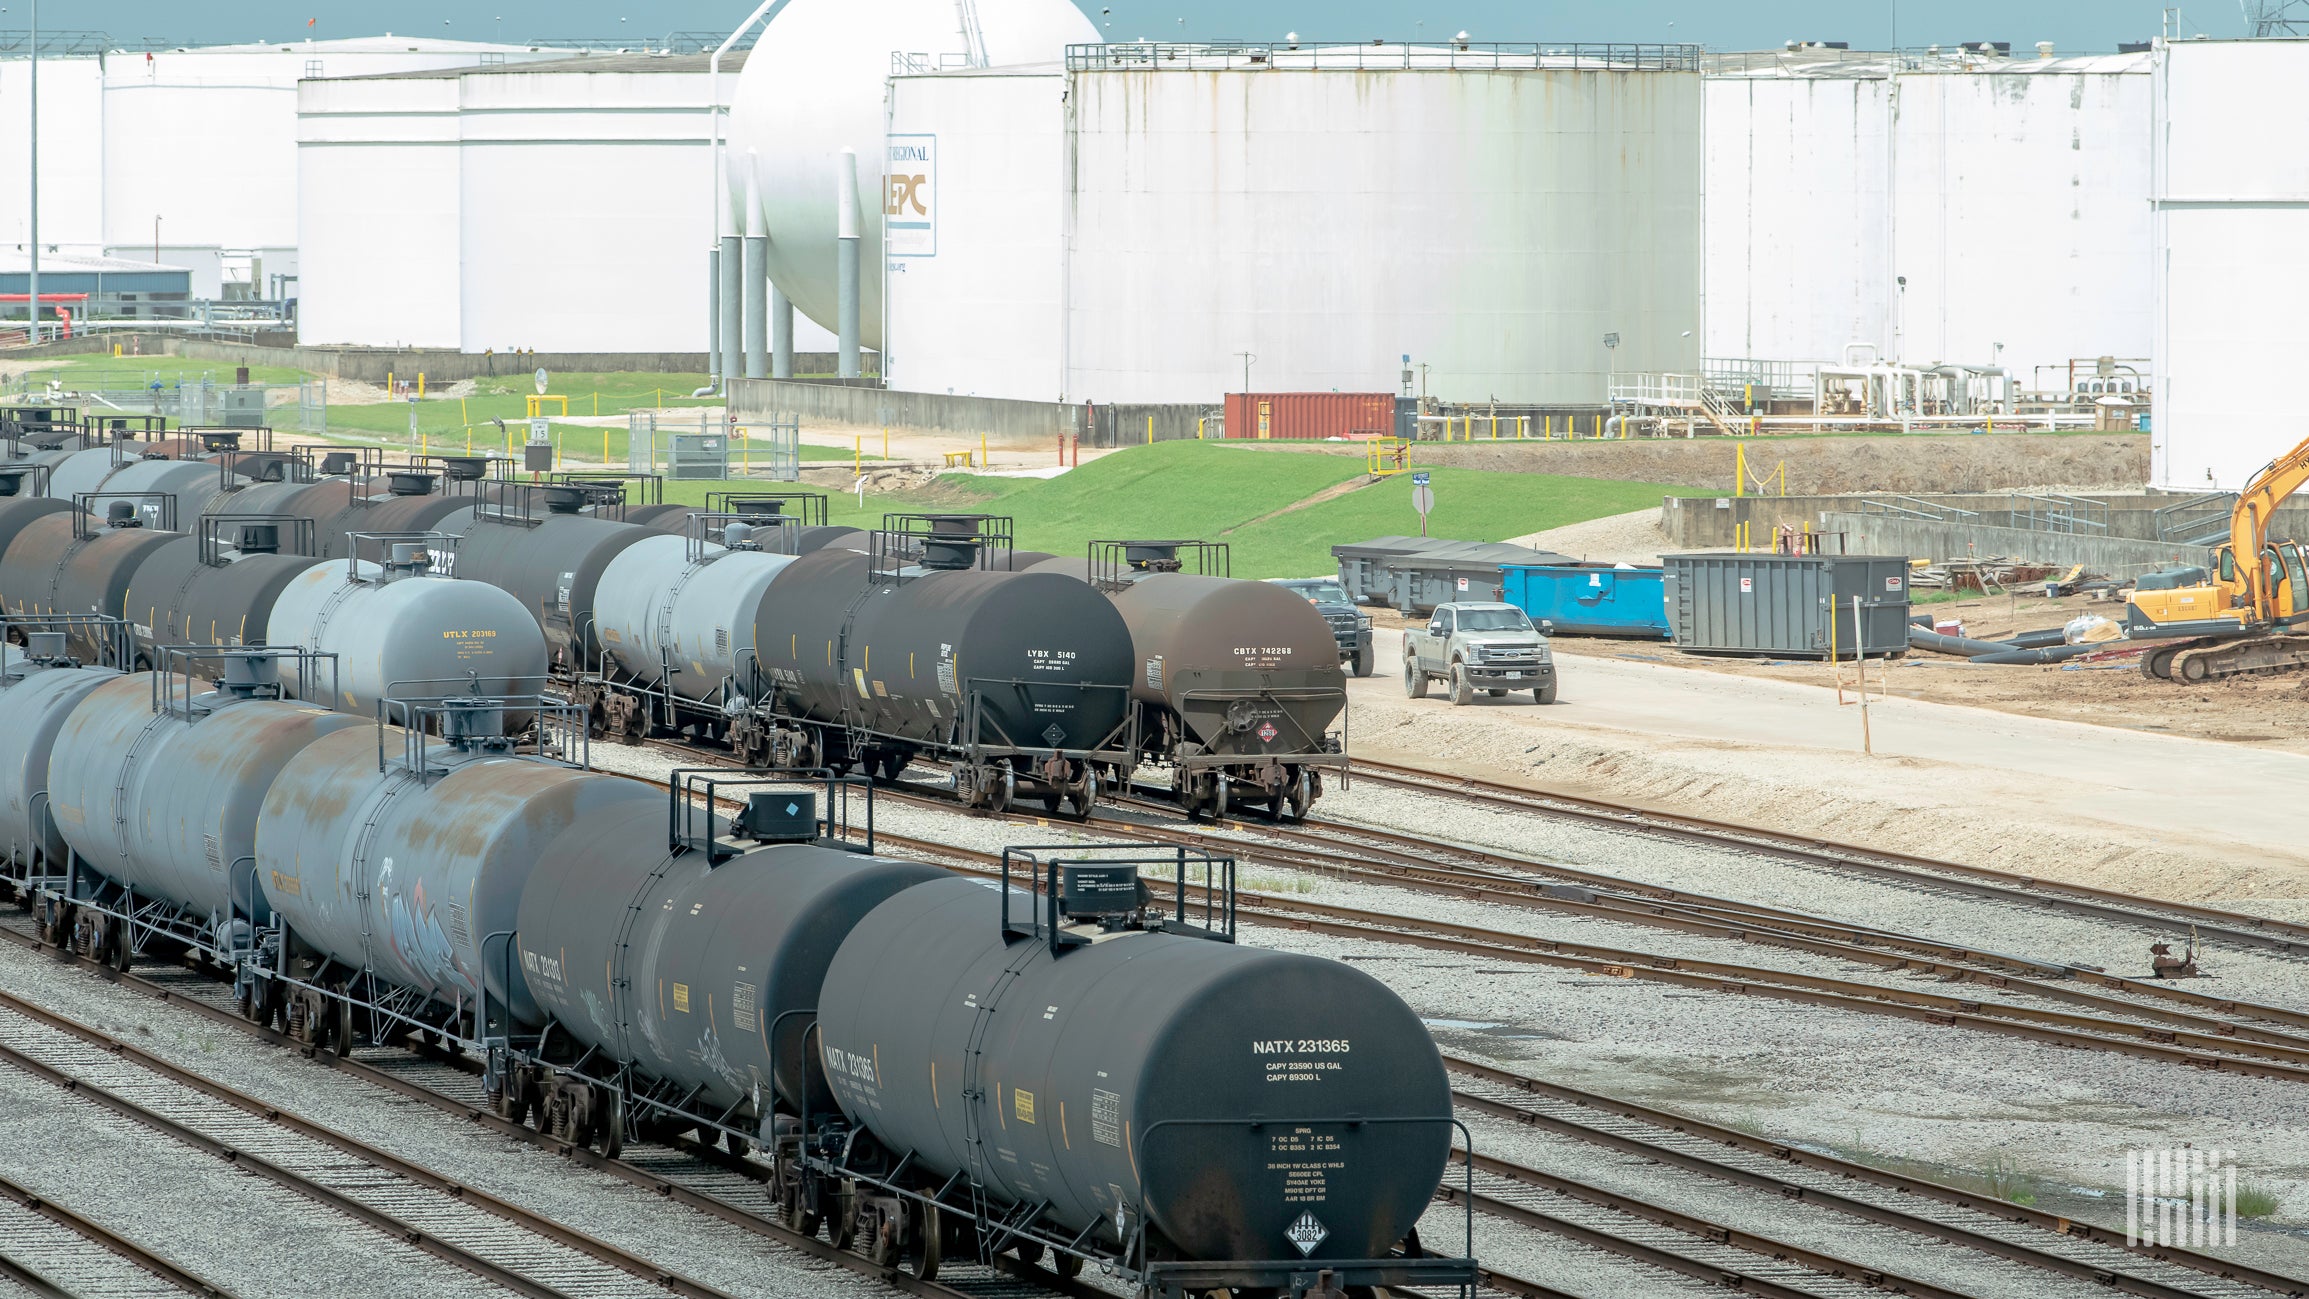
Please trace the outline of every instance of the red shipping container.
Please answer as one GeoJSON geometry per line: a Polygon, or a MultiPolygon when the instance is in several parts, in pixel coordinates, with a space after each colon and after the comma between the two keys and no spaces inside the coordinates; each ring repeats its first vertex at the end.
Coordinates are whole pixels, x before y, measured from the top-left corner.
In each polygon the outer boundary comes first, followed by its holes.
{"type": "Polygon", "coordinates": [[[1394,435],[1397,399],[1393,394],[1371,393],[1310,392],[1306,393],[1228,393],[1225,398],[1225,434],[1227,438],[1316,440],[1334,438],[1370,438],[1394,435]]]}

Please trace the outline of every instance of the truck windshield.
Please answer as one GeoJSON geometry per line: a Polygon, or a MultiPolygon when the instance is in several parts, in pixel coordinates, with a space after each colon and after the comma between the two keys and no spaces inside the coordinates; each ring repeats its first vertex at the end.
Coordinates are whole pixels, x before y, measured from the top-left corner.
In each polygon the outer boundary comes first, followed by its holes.
{"type": "Polygon", "coordinates": [[[1458,626],[1461,631],[1504,631],[1529,632],[1533,629],[1527,617],[1520,609],[1463,609],[1458,611],[1458,626]]]}
{"type": "Polygon", "coordinates": [[[1327,603],[1348,604],[1353,602],[1342,586],[1336,583],[1306,583],[1293,585],[1291,589],[1314,603],[1327,603]]]}

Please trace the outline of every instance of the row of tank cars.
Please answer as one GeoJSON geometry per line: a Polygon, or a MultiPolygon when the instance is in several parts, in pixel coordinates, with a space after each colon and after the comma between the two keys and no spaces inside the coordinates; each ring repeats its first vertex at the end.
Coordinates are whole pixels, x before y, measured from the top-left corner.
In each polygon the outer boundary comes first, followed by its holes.
{"type": "Polygon", "coordinates": [[[1344,770],[1345,683],[1330,626],[1307,600],[1281,587],[1226,577],[1225,549],[1192,542],[1100,542],[1077,560],[1013,548],[1007,520],[979,515],[890,515],[880,531],[825,526],[824,496],[805,492],[724,493],[703,509],[631,499],[637,484],[598,476],[514,482],[501,459],[436,455],[389,467],[372,451],[280,452],[219,431],[83,430],[62,419],[37,427],[19,417],[0,468],[0,496],[38,496],[82,511],[41,526],[20,560],[0,554],[9,607],[108,613],[130,620],[144,662],[158,644],[291,643],[264,622],[291,570],[320,559],[352,563],[357,576],[399,544],[426,554],[431,570],[509,591],[545,636],[552,666],[599,733],[629,739],[678,733],[728,746],[751,766],[830,766],[892,778],[919,760],[944,767],[965,803],[998,811],[1029,799],[1082,818],[1103,791],[1147,781],[1196,816],[1256,810],[1299,819],[1344,770]],[[172,561],[146,575],[136,566],[173,542],[172,561]],[[156,609],[190,610],[173,624],[156,609]]]}
{"type": "MultiPolygon", "coordinates": [[[[1235,945],[1232,861],[1174,848],[1010,849],[999,883],[873,854],[869,783],[832,772],[678,771],[666,787],[588,769],[591,706],[545,689],[552,659],[600,665],[688,590],[804,576],[856,586],[815,623],[729,622],[712,642],[660,639],[655,688],[755,652],[772,690],[825,691],[811,658],[840,667],[881,743],[972,752],[939,723],[975,691],[991,727],[1050,726],[1015,747],[979,738],[981,756],[1086,759],[1128,720],[1121,695],[1058,686],[1135,653],[1120,601],[1068,575],[955,565],[989,539],[981,522],[934,521],[854,549],[753,550],[739,526],[795,543],[796,523],[717,517],[675,536],[583,511],[511,514],[521,494],[456,468],[463,495],[413,491],[411,468],[370,475],[212,440],[171,448],[205,477],[122,457],[126,440],[25,448],[6,469],[20,488],[69,481],[99,449],[112,469],[66,499],[24,491],[0,502],[0,815],[8,847],[0,886],[31,910],[43,941],[125,970],[139,960],[198,959],[228,972],[241,1014],[322,1050],[419,1040],[477,1054],[494,1111],[614,1155],[628,1140],[695,1138],[766,1156],[783,1220],[928,1279],[948,1257],[1105,1269],[1142,1293],[1367,1294],[1386,1286],[1472,1287],[1471,1250],[1426,1251],[1415,1229],[1450,1155],[1454,1125],[1442,1061],[1419,1018],[1384,985],[1339,961],[1235,945]],[[474,511],[457,563],[496,562],[504,587],[446,577],[439,552],[461,510],[474,511]],[[654,553],[667,573],[625,612],[619,560],[654,553]],[[582,540],[629,537],[614,555],[582,540]]],[[[650,708],[710,700],[727,730],[747,716],[727,682],[649,695],[650,708]]],[[[827,726],[785,743],[826,760],[839,733],[827,726]]],[[[1136,585],[1152,586],[1168,551],[1139,554],[1136,585]]]]}

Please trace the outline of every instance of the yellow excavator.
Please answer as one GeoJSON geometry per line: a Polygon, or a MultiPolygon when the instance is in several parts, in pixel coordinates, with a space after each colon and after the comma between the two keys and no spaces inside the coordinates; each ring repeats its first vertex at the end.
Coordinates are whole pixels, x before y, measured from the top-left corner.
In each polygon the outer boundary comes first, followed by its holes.
{"type": "Polygon", "coordinates": [[[2309,479],[2309,439],[2256,472],[2240,493],[2230,521],[2230,540],[2217,551],[2214,573],[2203,583],[2164,590],[2136,590],[2126,617],[2126,632],[2132,639],[2171,638],[2172,644],[2153,644],[2141,657],[2141,671],[2148,677],[2193,683],[2249,673],[2291,670],[2309,666],[2309,573],[2300,544],[2268,539],[2269,521],[2278,507],[2309,479]]]}

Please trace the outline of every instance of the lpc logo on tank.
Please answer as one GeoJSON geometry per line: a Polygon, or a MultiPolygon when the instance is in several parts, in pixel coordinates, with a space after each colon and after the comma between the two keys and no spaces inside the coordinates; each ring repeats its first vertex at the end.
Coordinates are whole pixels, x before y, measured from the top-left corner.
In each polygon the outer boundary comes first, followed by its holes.
{"type": "Polygon", "coordinates": [[[895,134],[887,137],[886,174],[883,201],[884,252],[890,257],[934,257],[936,253],[936,136],[928,134],[895,134]]]}

